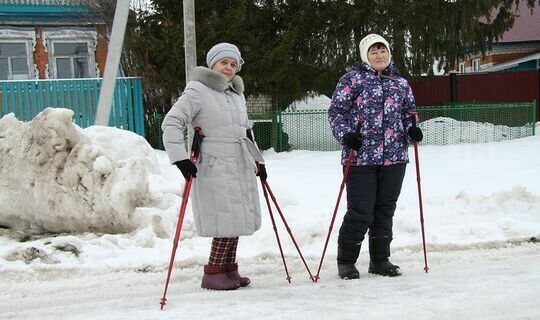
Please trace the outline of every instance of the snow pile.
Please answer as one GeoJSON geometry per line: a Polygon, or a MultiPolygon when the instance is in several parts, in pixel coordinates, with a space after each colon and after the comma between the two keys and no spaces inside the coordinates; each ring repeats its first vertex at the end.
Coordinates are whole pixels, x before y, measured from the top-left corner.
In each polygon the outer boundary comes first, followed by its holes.
{"type": "Polygon", "coordinates": [[[531,136],[533,132],[533,124],[529,124],[517,127],[509,127],[505,125],[495,125],[491,123],[485,123],[470,121],[459,121],[452,118],[444,117],[437,117],[419,123],[419,127],[423,130],[424,136],[423,145],[442,145],[468,143],[479,143],[503,141],[531,136]]]}
{"type": "Polygon", "coordinates": [[[295,101],[288,106],[285,111],[290,111],[311,110],[327,110],[331,104],[331,100],[328,96],[324,95],[318,95],[312,92],[309,96],[304,99],[295,101]]]}
{"type": "Polygon", "coordinates": [[[12,113],[0,118],[0,213],[0,225],[29,233],[46,232],[89,232],[122,233],[131,231],[147,222],[135,213],[135,209],[151,201],[148,194],[149,182],[149,175],[158,171],[154,151],[142,137],[130,132],[112,128],[96,127],[83,130],[72,123],[73,111],[66,109],[57,109],[47,108],[28,123],[19,122],[12,113]]]}

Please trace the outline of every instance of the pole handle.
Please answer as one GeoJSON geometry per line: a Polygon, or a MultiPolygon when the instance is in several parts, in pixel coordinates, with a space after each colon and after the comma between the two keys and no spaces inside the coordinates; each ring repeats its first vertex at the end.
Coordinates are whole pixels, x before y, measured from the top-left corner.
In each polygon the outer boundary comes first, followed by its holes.
{"type": "Polygon", "coordinates": [[[194,130],[194,135],[192,143],[191,151],[194,158],[194,159],[198,158],[200,150],[200,145],[201,147],[202,140],[204,137],[205,136],[201,134],[201,128],[199,127],[195,127],[194,130]]]}

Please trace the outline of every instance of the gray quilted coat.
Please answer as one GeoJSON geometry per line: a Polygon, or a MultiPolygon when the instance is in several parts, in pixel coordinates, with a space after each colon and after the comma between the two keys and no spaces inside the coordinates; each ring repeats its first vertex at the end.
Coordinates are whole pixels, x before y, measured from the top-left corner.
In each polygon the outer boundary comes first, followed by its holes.
{"type": "Polygon", "coordinates": [[[213,237],[234,237],[252,234],[260,228],[261,220],[256,174],[256,161],[264,162],[258,149],[246,136],[246,131],[249,127],[245,101],[243,93],[244,87],[242,79],[237,75],[228,83],[226,76],[205,67],[196,67],[182,95],[167,114],[162,125],[164,145],[171,163],[189,158],[184,143],[184,128],[192,129],[199,126],[204,137],[196,166],[198,171],[192,187],[192,206],[196,230],[200,236],[213,237]]]}

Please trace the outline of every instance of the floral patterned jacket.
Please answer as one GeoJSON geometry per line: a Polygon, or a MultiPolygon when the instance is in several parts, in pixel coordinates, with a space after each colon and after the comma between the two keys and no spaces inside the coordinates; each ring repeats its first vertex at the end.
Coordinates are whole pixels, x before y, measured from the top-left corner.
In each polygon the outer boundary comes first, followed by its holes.
{"type": "MultiPolygon", "coordinates": [[[[356,62],[350,70],[341,77],[333,94],[328,114],[331,129],[335,138],[342,143],[344,135],[356,132],[359,118],[364,121],[358,130],[362,145],[353,159],[352,164],[356,166],[371,165],[389,165],[408,162],[408,145],[410,141],[406,131],[412,124],[412,112],[416,112],[414,97],[411,88],[406,80],[400,76],[396,67],[391,63],[378,78],[377,72],[364,62],[356,62]]],[[[342,164],[345,165],[351,149],[344,145],[342,153],[342,164]]]]}

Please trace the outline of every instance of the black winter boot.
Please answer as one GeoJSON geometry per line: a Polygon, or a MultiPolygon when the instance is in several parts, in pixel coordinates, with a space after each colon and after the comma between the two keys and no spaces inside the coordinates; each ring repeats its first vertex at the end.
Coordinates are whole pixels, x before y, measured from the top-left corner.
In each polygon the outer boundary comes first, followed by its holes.
{"type": "Polygon", "coordinates": [[[370,261],[368,272],[374,274],[392,277],[398,276],[402,275],[399,266],[393,264],[389,261],[390,251],[390,244],[393,238],[389,237],[370,237],[369,241],[370,261]]]}
{"type": "Polygon", "coordinates": [[[338,246],[338,254],[337,258],[338,268],[338,274],[341,279],[346,279],[346,280],[359,278],[359,272],[355,266],[360,251],[361,245],[360,244],[352,246],[338,246]]]}

